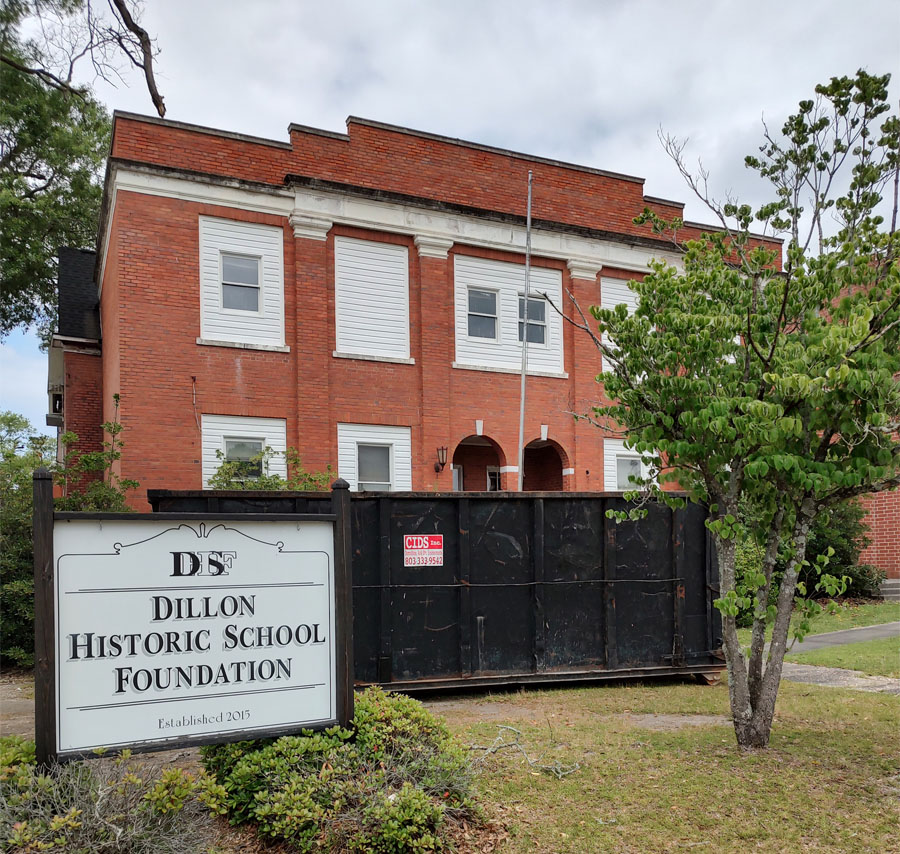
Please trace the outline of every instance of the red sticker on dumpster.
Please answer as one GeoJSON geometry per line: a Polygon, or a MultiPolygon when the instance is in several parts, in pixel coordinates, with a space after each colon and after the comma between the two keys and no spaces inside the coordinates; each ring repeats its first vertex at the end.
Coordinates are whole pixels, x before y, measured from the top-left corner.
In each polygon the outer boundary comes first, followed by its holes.
{"type": "Polygon", "coordinates": [[[404,535],[404,566],[443,566],[443,535],[437,534],[430,535],[404,535]]]}

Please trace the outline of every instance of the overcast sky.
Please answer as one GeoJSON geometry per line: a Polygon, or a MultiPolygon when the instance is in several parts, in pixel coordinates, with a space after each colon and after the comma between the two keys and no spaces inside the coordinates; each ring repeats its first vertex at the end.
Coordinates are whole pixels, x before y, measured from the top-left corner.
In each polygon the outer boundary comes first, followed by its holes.
{"type": "MultiPolygon", "coordinates": [[[[657,130],[689,139],[689,157],[702,159],[717,197],[730,192],[752,203],[762,199],[761,190],[742,162],[759,144],[762,117],[776,126],[821,82],[865,68],[871,73],[893,72],[892,93],[895,104],[900,90],[900,0],[815,0],[811,2],[755,0],[481,0],[151,0],[141,20],[158,41],[158,85],[166,100],[167,118],[282,140],[290,121],[343,132],[347,116],[353,115],[646,178],[645,194],[686,201],[688,219],[709,221],[661,149],[657,130]]],[[[46,360],[33,335],[13,335],[0,349],[3,407],[25,414],[42,430],[46,410],[46,360]]],[[[152,114],[152,105],[139,77],[128,73],[126,87],[113,88],[99,81],[94,88],[109,108],[152,114]]]]}

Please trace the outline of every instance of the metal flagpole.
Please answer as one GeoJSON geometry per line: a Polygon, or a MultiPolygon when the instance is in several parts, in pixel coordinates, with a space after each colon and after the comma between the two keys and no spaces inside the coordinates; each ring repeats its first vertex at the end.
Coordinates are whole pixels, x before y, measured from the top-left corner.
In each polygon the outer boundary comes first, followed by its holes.
{"type": "Polygon", "coordinates": [[[523,491],[524,465],[524,426],[528,340],[528,300],[530,292],[531,222],[533,173],[529,169],[528,179],[526,226],[525,279],[522,336],[522,359],[520,391],[519,435],[518,456],[518,491],[523,491]]]}

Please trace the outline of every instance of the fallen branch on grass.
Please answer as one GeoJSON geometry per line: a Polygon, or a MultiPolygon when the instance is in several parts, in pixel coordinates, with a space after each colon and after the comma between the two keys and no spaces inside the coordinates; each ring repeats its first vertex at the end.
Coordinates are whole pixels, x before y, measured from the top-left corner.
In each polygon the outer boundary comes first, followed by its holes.
{"type": "Polygon", "coordinates": [[[540,761],[545,757],[543,753],[535,758],[531,758],[520,741],[522,734],[519,730],[507,725],[498,725],[499,734],[490,745],[472,745],[468,748],[473,751],[482,751],[481,755],[476,758],[475,763],[483,762],[486,757],[508,749],[521,753],[528,765],[537,771],[545,771],[551,773],[560,779],[579,770],[581,766],[578,762],[568,765],[562,763],[558,760],[550,764],[544,764],[540,761]],[[507,732],[514,733],[514,740],[510,741],[505,737],[507,732]]]}

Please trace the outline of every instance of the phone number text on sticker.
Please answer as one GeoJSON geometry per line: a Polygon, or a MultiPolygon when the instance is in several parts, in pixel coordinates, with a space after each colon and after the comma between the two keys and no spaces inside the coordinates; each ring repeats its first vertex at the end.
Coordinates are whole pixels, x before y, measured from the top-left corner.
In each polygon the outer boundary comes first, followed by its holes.
{"type": "Polygon", "coordinates": [[[421,556],[414,555],[405,557],[404,566],[443,566],[443,559],[442,555],[429,555],[421,556]]]}

